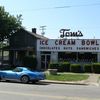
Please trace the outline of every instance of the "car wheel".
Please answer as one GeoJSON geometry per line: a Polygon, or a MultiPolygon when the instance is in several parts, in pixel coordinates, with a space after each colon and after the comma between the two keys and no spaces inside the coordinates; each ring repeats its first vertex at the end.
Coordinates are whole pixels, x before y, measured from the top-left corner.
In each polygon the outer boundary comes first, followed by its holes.
{"type": "Polygon", "coordinates": [[[24,83],[28,83],[29,81],[29,77],[25,75],[21,77],[21,82],[24,83]]]}

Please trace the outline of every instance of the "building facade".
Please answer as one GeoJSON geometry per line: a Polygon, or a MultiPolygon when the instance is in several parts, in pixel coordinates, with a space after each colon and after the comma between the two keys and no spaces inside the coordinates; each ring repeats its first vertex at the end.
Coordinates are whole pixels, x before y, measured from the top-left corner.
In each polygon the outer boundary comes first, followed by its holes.
{"type": "MultiPolygon", "coordinates": [[[[50,61],[51,62],[55,62],[66,61],[72,63],[78,63],[82,65],[86,63],[100,62],[100,39],[49,39],[43,36],[39,35],[36,32],[36,28],[32,29],[32,32],[30,32],[23,28],[21,28],[18,32],[14,33],[10,38],[9,42],[9,46],[8,46],[4,48],[3,47],[3,51],[8,51],[9,53],[9,58],[7,62],[9,63],[9,65],[19,66],[23,66],[23,61],[22,61],[25,56],[28,56],[35,55],[37,59],[37,69],[41,69],[45,70],[49,68],[50,61]]],[[[4,58],[3,57],[3,62],[5,62],[4,58]]]]}
{"type": "Polygon", "coordinates": [[[9,44],[8,46],[3,48],[3,52],[1,61],[2,63],[1,68],[3,65],[14,66],[23,66],[23,58],[26,56],[30,56],[34,55],[36,56],[37,47],[36,43],[37,45],[37,39],[47,39],[47,38],[41,35],[37,34],[36,29],[37,28],[33,28],[32,31],[32,32],[25,30],[27,29],[22,28],[15,33],[9,38],[9,44]],[[5,58],[4,53],[6,52],[8,53],[7,58],[9,59],[3,59],[5,58]]]}
{"type": "Polygon", "coordinates": [[[44,69],[48,69],[48,66],[50,62],[69,61],[68,62],[72,63],[76,63],[83,64],[87,63],[100,62],[100,39],[48,39],[42,40],[44,39],[40,39],[38,40],[37,41],[37,53],[38,67],[44,69]]]}

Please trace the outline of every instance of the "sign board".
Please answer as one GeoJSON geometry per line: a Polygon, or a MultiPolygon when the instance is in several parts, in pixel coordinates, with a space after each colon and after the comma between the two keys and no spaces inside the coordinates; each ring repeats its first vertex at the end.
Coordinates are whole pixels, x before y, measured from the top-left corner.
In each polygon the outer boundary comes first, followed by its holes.
{"type": "Polygon", "coordinates": [[[100,39],[54,39],[42,40],[38,39],[37,42],[37,51],[61,51],[64,52],[62,51],[73,52],[100,52],[100,39]]]}
{"type": "Polygon", "coordinates": [[[83,35],[81,31],[79,30],[76,32],[71,32],[70,29],[62,29],[58,32],[62,33],[60,35],[61,38],[68,37],[82,37],[83,35]]]}

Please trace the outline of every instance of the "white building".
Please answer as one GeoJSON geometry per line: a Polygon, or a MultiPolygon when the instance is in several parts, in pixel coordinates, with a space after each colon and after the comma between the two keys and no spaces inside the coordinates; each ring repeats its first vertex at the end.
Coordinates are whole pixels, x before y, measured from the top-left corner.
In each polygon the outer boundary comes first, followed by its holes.
{"type": "Polygon", "coordinates": [[[83,64],[85,63],[100,62],[100,39],[47,39],[43,40],[39,39],[37,41],[37,56],[38,64],[38,68],[47,69],[48,69],[48,66],[50,62],[69,61],[67,62],[75,63],[79,63],[83,64]]]}

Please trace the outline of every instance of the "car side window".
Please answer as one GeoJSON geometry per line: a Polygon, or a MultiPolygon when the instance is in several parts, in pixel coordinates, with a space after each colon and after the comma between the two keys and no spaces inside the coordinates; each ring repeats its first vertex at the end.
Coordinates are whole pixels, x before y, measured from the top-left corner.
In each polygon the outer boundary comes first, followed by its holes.
{"type": "Polygon", "coordinates": [[[20,68],[16,68],[12,71],[17,72],[22,72],[22,69],[20,68]]]}

